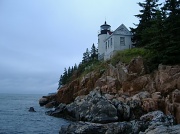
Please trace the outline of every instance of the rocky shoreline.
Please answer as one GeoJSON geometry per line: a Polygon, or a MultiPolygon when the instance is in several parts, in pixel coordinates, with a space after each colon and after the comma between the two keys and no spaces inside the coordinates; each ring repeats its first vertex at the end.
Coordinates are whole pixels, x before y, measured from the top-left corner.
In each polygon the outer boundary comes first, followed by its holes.
{"type": "Polygon", "coordinates": [[[146,112],[141,108],[141,103],[140,98],[145,98],[148,96],[147,92],[142,92],[134,96],[130,99],[125,103],[119,100],[114,98],[108,94],[102,94],[97,87],[86,96],[80,96],[75,99],[75,101],[67,105],[62,103],[54,110],[47,111],[46,114],[52,116],[64,118],[73,120],[74,122],[68,125],[61,128],[59,133],[62,134],[74,134],[72,133],[81,134],[122,134],[139,134],[137,133],[144,134],[152,134],[167,133],[176,134],[180,133],[180,124],[176,125],[173,115],[165,115],[162,111],[158,111],[146,112]],[[135,97],[135,96],[139,96],[139,98],[135,97]]]}
{"type": "MultiPolygon", "coordinates": [[[[74,79],[69,84],[65,85],[54,95],[42,97],[39,101],[39,104],[48,108],[54,107],[54,110],[50,110],[45,113],[48,115],[67,119],[75,121],[70,124],[61,128],[59,133],[62,134],[130,134],[157,134],[161,133],[166,134],[180,134],[180,66],[171,66],[159,65],[158,70],[148,74],[147,68],[144,64],[143,60],[140,56],[131,61],[128,65],[120,62],[115,66],[109,64],[106,71],[102,73],[102,69],[97,72],[91,72],[83,77],[82,79],[74,79]]],[[[74,78],[76,78],[75,74],[74,78]]]]}

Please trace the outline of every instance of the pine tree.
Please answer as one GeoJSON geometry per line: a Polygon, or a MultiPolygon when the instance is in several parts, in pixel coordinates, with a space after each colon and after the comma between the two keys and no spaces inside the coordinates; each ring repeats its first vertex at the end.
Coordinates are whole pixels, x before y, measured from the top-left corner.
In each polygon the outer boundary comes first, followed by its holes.
{"type": "Polygon", "coordinates": [[[71,70],[71,76],[72,76],[74,71],[74,67],[72,65],[71,70]]]}
{"type": "Polygon", "coordinates": [[[74,71],[78,69],[77,64],[75,64],[74,67],[74,71]]]}
{"type": "Polygon", "coordinates": [[[130,28],[132,33],[133,33],[133,37],[132,40],[134,43],[133,45],[140,47],[145,46],[151,41],[149,39],[145,37],[146,38],[143,38],[144,34],[145,33],[147,32],[147,28],[151,27],[152,23],[151,24],[152,18],[153,20],[156,16],[157,6],[158,8],[159,4],[157,4],[158,0],[145,0],[145,3],[140,3],[139,1],[138,5],[142,8],[140,11],[141,14],[135,15],[136,17],[140,19],[139,22],[139,24],[135,24],[136,28],[130,28]]]}
{"type": "Polygon", "coordinates": [[[91,53],[91,59],[97,59],[97,55],[98,57],[97,53],[97,49],[94,44],[93,42],[93,46],[92,44],[90,55],[91,53]]]}
{"type": "Polygon", "coordinates": [[[150,41],[146,46],[145,48],[157,51],[162,51],[164,48],[163,44],[165,43],[164,35],[165,31],[164,30],[164,17],[163,19],[162,11],[158,10],[157,12],[156,10],[156,17],[152,20],[151,21],[151,27],[145,29],[147,30],[144,30],[144,34],[143,38],[146,39],[144,38],[148,38],[150,41]]]}
{"type": "Polygon", "coordinates": [[[63,84],[62,85],[63,77],[62,75],[61,75],[59,80],[58,83],[58,90],[63,84]]]}
{"type": "Polygon", "coordinates": [[[68,77],[68,73],[66,68],[65,67],[62,79],[62,85],[65,85],[67,81],[68,77]]]}
{"type": "Polygon", "coordinates": [[[165,21],[166,38],[166,42],[164,52],[164,57],[162,61],[165,63],[172,63],[170,64],[180,63],[180,1],[178,0],[166,0],[166,2],[163,8],[165,10],[167,17],[165,21]]]}
{"type": "Polygon", "coordinates": [[[85,54],[84,52],[83,54],[83,58],[82,62],[85,63],[89,61],[90,59],[90,53],[87,47],[85,54]]]}
{"type": "Polygon", "coordinates": [[[149,49],[153,52],[155,53],[154,58],[155,60],[152,62],[155,63],[171,64],[175,64],[180,63],[180,14],[179,10],[180,11],[179,7],[180,7],[179,1],[175,0],[166,0],[166,2],[161,11],[156,11],[156,15],[151,21],[151,26],[145,30],[144,31],[142,38],[143,39],[148,38],[150,41],[146,46],[145,48],[149,49]]]}
{"type": "Polygon", "coordinates": [[[68,73],[67,77],[68,75],[68,78],[71,77],[71,68],[69,66],[67,74],[68,73]]]}

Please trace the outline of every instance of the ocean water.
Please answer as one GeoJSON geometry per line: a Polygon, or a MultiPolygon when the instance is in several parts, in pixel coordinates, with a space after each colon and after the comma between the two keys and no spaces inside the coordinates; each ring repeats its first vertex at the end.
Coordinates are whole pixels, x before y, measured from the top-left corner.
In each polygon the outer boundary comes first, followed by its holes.
{"type": "Polygon", "coordinates": [[[49,110],[47,109],[39,106],[38,101],[42,96],[43,95],[36,95],[8,94],[0,94],[0,134],[58,134],[59,131],[61,126],[69,123],[68,121],[60,118],[53,117],[46,115],[45,116],[45,111],[49,110]],[[34,107],[34,108],[36,112],[30,112],[28,111],[30,107],[34,107]]]}

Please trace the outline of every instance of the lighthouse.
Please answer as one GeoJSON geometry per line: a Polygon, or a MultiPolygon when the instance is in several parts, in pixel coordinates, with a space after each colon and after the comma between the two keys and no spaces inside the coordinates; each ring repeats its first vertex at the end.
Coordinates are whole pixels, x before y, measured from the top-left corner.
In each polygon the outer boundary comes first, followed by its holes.
{"type": "Polygon", "coordinates": [[[106,20],[104,24],[100,26],[100,33],[98,35],[98,58],[99,60],[103,60],[104,58],[104,53],[106,49],[106,47],[105,43],[104,43],[108,36],[108,33],[111,33],[111,26],[106,23],[106,20]]]}
{"type": "Polygon", "coordinates": [[[98,35],[98,59],[101,60],[107,60],[111,58],[117,51],[119,51],[127,49],[131,49],[132,47],[132,43],[131,39],[132,37],[132,33],[128,30],[124,24],[121,24],[116,30],[112,32],[111,30],[111,26],[106,23],[106,20],[104,24],[100,26],[100,31],[98,35]]]}

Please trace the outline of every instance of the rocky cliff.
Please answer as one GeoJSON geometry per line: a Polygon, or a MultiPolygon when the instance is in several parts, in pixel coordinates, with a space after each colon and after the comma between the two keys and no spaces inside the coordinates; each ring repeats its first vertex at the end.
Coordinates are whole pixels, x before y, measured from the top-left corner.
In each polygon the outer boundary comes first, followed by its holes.
{"type": "MultiPolygon", "coordinates": [[[[170,115],[175,117],[175,123],[180,124],[180,66],[178,65],[175,66],[159,65],[158,70],[148,74],[148,67],[145,66],[142,57],[138,57],[131,60],[130,64],[125,64],[120,62],[114,66],[110,64],[107,67],[106,71],[103,73],[96,71],[91,72],[84,76],[80,79],[75,79],[70,83],[62,87],[53,98],[54,101],[61,105],[54,111],[51,111],[47,114],[61,117],[64,116],[72,118],[76,120],[85,121],[96,123],[109,123],[126,121],[127,124],[134,120],[142,118],[142,116],[150,112],[160,110],[166,115],[170,115]],[[97,91],[100,93],[93,93],[97,91]]],[[[108,127],[104,125],[100,125],[102,129],[108,131],[108,127]]],[[[50,101],[50,104],[46,101],[46,106],[52,104],[50,101]]],[[[145,131],[145,127],[144,129],[143,128],[140,130],[145,131]]],[[[147,125],[146,128],[147,130],[149,125],[147,125]]]]}

